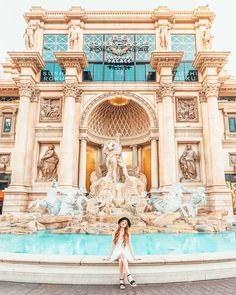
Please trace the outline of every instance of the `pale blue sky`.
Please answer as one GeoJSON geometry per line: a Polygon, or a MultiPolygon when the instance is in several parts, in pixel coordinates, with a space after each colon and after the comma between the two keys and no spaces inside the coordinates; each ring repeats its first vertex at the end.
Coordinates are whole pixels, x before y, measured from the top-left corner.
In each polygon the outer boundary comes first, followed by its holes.
{"type": "Polygon", "coordinates": [[[213,25],[212,34],[214,35],[213,44],[214,50],[224,50],[231,51],[229,62],[226,68],[229,74],[236,78],[236,13],[236,0],[153,0],[115,0],[111,1],[105,0],[0,0],[0,62],[4,62],[7,51],[22,50],[24,47],[23,32],[24,34],[25,22],[23,16],[24,12],[29,10],[32,5],[37,5],[48,10],[67,10],[72,6],[76,5],[88,10],[151,10],[158,6],[166,5],[173,10],[191,10],[200,5],[208,4],[211,10],[215,12],[216,16],[213,25]]]}

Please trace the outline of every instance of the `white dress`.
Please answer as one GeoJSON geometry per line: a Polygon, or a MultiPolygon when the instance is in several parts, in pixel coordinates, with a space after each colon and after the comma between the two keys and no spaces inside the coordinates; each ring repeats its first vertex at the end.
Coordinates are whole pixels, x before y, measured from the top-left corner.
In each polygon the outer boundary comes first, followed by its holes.
{"type": "Polygon", "coordinates": [[[128,261],[132,261],[133,259],[130,249],[129,245],[126,244],[125,248],[123,244],[123,240],[120,236],[118,240],[118,241],[114,248],[113,252],[111,256],[111,260],[115,261],[116,259],[117,261],[121,253],[124,253],[128,261]]]}

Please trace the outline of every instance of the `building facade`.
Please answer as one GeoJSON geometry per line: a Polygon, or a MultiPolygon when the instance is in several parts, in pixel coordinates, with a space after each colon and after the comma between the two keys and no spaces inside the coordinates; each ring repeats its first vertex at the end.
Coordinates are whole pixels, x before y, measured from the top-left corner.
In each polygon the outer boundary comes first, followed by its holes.
{"type": "Polygon", "coordinates": [[[140,170],[147,177],[147,190],[153,195],[166,195],[173,184],[179,182],[189,189],[206,186],[207,207],[216,210],[227,210],[232,215],[232,192],[236,176],[236,80],[233,80],[222,71],[230,52],[213,51],[211,27],[215,15],[204,5],[192,11],[172,11],[166,7],[158,7],[152,11],[86,11],[80,7],[73,7],[68,11],[48,11],[36,6],[24,15],[27,24],[25,32],[25,50],[20,52],[8,52],[9,57],[3,65],[4,78],[0,80],[0,122],[1,126],[0,147],[0,182],[4,193],[3,212],[18,212],[25,211],[30,201],[44,196],[52,180],[57,179],[61,187],[77,187],[89,193],[91,172],[95,170],[101,173],[104,164],[103,143],[120,133],[125,163],[140,170]]]}

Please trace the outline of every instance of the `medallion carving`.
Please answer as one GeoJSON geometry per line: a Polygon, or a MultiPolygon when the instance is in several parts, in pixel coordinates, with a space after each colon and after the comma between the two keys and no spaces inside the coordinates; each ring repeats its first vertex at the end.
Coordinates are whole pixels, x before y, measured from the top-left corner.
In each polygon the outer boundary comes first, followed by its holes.
{"type": "Polygon", "coordinates": [[[7,153],[3,153],[5,154],[0,154],[0,170],[1,172],[5,172],[7,167],[11,166],[10,165],[11,156],[10,152],[9,154],[7,153]]]}
{"type": "Polygon", "coordinates": [[[52,122],[50,121],[56,122],[60,122],[61,120],[61,99],[59,98],[43,98],[42,100],[41,98],[40,115],[40,122],[52,122]]]}
{"type": "Polygon", "coordinates": [[[198,112],[197,99],[195,98],[178,98],[176,104],[176,118],[177,122],[198,122],[198,112]]]}

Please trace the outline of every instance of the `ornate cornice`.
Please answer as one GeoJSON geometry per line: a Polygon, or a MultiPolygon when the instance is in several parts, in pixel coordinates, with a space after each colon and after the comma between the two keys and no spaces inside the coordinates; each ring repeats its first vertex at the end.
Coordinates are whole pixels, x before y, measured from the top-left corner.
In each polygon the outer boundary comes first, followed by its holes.
{"type": "Polygon", "coordinates": [[[62,69],[66,70],[67,67],[71,68],[75,67],[76,68],[78,72],[80,72],[89,65],[87,61],[85,52],[79,52],[71,51],[69,52],[55,52],[54,54],[56,58],[62,69]]]}
{"type": "Polygon", "coordinates": [[[81,102],[82,94],[82,89],[79,88],[79,84],[76,82],[69,82],[65,83],[65,84],[63,92],[64,90],[64,96],[67,97],[74,97],[79,102],[81,102]]]}
{"type": "Polygon", "coordinates": [[[182,58],[184,53],[182,52],[170,52],[164,51],[166,52],[152,52],[151,55],[151,59],[150,64],[152,68],[157,70],[159,73],[161,70],[161,68],[166,67],[170,67],[172,71],[173,70],[177,69],[178,66],[182,58]]]}
{"type": "Polygon", "coordinates": [[[8,54],[10,57],[14,65],[21,70],[22,67],[27,67],[31,68],[34,72],[36,74],[45,67],[45,64],[39,52],[29,52],[23,51],[25,52],[8,52],[8,54]]]}
{"type": "Polygon", "coordinates": [[[217,82],[205,81],[207,82],[204,82],[202,86],[202,90],[204,93],[206,97],[207,98],[211,96],[215,96],[218,97],[219,89],[219,83],[217,82]]]}
{"type": "Polygon", "coordinates": [[[19,91],[20,97],[30,97],[28,98],[32,99],[36,91],[35,86],[32,82],[28,81],[30,82],[21,82],[19,86],[19,91]]]}
{"type": "Polygon", "coordinates": [[[198,52],[193,63],[193,67],[197,69],[200,73],[203,73],[206,68],[211,68],[213,67],[217,69],[217,73],[219,73],[227,62],[227,57],[229,56],[230,52],[225,52],[227,51],[222,52],[208,51],[200,52],[198,52]]]}

